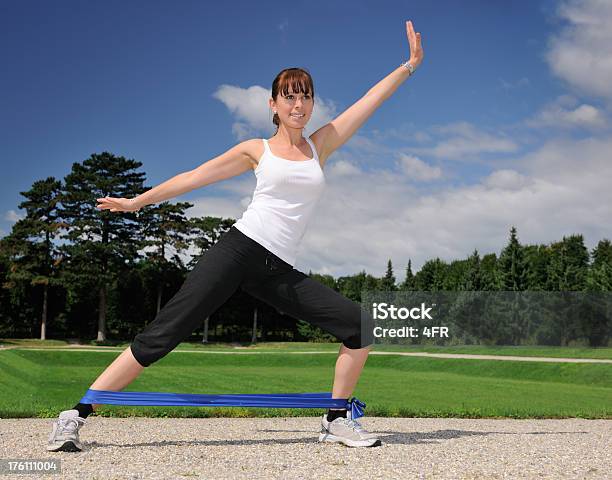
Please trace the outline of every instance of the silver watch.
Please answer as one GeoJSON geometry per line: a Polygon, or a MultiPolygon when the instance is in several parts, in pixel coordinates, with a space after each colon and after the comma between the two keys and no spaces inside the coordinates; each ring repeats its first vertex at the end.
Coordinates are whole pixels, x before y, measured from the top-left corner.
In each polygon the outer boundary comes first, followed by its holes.
{"type": "Polygon", "coordinates": [[[408,62],[410,61],[406,61],[406,62],[400,64],[400,66],[404,66],[405,67],[410,71],[410,75],[412,75],[414,73],[415,69],[413,65],[408,62]]]}

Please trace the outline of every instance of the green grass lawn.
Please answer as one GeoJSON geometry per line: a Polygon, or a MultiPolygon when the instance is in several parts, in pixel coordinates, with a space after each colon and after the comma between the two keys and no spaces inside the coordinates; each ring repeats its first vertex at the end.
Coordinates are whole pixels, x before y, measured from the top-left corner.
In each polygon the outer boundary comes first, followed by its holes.
{"type": "MultiPolygon", "coordinates": [[[[365,414],[371,416],[501,418],[612,418],[612,365],[483,360],[370,355],[354,394],[367,404],[365,414]]],[[[253,348],[263,353],[237,355],[199,354],[181,353],[181,349],[194,347],[182,343],[179,348],[149,367],[125,390],[188,393],[290,393],[331,391],[338,344],[268,344],[253,348]],[[329,349],[329,354],[309,355],[282,355],[283,348],[288,351],[329,349]]],[[[0,351],[0,417],[53,417],[77,403],[94,380],[112,361],[122,349],[103,352],[38,350],[20,348],[0,351]]],[[[284,416],[321,415],[323,409],[271,409],[236,407],[148,407],[105,405],[95,413],[105,416],[159,416],[182,417],[231,416],[284,416]]],[[[560,357],[575,356],[572,349],[554,349],[560,357]]],[[[541,355],[554,356],[546,348],[541,355]]]]}

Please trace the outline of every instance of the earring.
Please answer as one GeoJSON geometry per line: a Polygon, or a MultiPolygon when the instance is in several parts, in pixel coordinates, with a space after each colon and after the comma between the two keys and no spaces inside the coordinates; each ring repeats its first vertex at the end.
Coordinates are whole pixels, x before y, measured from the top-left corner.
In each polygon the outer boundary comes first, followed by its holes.
{"type": "Polygon", "coordinates": [[[277,111],[274,111],[274,114],[277,114],[277,111]]]}

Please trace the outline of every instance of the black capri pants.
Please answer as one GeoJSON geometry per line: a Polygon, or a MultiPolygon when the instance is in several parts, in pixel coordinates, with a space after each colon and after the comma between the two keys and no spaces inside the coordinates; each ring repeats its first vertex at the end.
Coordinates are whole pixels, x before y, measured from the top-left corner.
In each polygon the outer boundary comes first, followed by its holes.
{"type": "Polygon", "coordinates": [[[233,226],[212,247],[203,254],[179,290],[164,306],[153,321],[148,324],[134,339],[130,346],[133,356],[142,366],[147,367],[169,353],[182,341],[190,336],[195,329],[202,325],[203,321],[227,301],[238,288],[291,316],[308,322],[335,336],[349,349],[365,348],[373,343],[372,317],[360,304],[347,298],[338,292],[299,271],[233,226]]]}

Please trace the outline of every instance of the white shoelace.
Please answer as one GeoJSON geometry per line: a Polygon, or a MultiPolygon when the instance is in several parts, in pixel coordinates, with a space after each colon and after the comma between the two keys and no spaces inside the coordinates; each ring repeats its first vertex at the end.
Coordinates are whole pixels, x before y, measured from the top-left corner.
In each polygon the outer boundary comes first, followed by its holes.
{"type": "Polygon", "coordinates": [[[67,432],[73,433],[77,430],[79,426],[85,423],[85,420],[78,417],[70,417],[72,418],[59,419],[59,429],[62,433],[67,432]]]}
{"type": "Polygon", "coordinates": [[[340,417],[345,424],[354,430],[358,432],[365,433],[369,433],[363,427],[359,421],[355,419],[351,419],[344,417],[340,417]]]}

